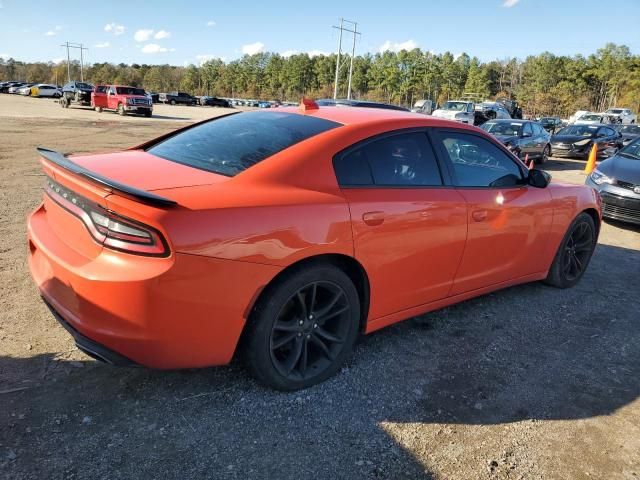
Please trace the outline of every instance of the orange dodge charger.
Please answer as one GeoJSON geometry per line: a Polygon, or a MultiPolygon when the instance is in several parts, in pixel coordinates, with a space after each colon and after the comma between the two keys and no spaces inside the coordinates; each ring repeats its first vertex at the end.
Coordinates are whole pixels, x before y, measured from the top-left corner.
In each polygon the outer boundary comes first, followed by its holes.
{"type": "Polygon", "coordinates": [[[586,186],[551,183],[548,173],[529,169],[499,143],[478,128],[418,114],[373,108],[322,107],[305,100],[299,108],[235,113],[198,123],[123,152],[68,156],[42,148],[38,149],[46,178],[44,201],[28,218],[29,267],[45,301],[82,351],[107,363],[169,369],[227,364],[238,351],[251,371],[261,382],[283,391],[304,388],[324,380],[339,370],[359,336],[413,316],[518,283],[542,280],[561,289],[575,285],[586,270],[599,234],[601,211],[598,193],[586,186]]]}

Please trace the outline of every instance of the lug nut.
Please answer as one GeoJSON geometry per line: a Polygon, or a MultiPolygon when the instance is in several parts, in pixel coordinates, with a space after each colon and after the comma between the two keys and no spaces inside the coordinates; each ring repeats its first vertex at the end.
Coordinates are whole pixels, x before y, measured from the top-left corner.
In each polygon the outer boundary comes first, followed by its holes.
{"type": "Polygon", "coordinates": [[[312,314],[310,316],[309,314],[309,319],[312,320],[314,318],[312,314]]]}
{"type": "Polygon", "coordinates": [[[307,334],[306,337],[308,339],[310,339],[311,335],[309,334],[307,334]]]}
{"type": "Polygon", "coordinates": [[[299,322],[299,325],[303,325],[304,323],[303,319],[302,321],[301,319],[299,322]]]}
{"type": "Polygon", "coordinates": [[[302,336],[302,333],[298,333],[297,336],[300,337],[302,336]]]}
{"type": "Polygon", "coordinates": [[[314,324],[313,327],[314,328],[318,328],[318,324],[314,324]]]}

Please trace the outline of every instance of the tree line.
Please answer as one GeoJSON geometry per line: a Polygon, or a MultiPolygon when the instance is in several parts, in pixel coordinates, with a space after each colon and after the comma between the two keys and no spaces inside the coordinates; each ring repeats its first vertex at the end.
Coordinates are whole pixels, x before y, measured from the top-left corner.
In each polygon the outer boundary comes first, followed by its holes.
{"type": "MultiPolygon", "coordinates": [[[[601,111],[612,106],[626,107],[640,111],[640,56],[632,54],[626,45],[607,44],[592,55],[559,56],[546,52],[522,60],[514,58],[484,62],[465,53],[455,56],[449,52],[436,54],[418,49],[360,55],[353,58],[352,97],[411,106],[418,99],[432,99],[439,103],[470,93],[481,99],[504,96],[517,100],[526,114],[566,116],[578,110],[601,111]]],[[[267,52],[251,55],[226,63],[219,59],[210,59],[200,65],[177,66],[165,65],[95,63],[84,68],[84,79],[93,83],[113,83],[144,87],[147,91],[162,92],[180,90],[194,94],[270,100],[297,100],[304,95],[315,99],[333,96],[336,62],[336,54],[312,56],[300,54],[284,57],[280,54],[267,52]]],[[[67,63],[27,63],[11,59],[0,59],[0,79],[63,84],[67,78],[67,63]]],[[[349,56],[344,56],[339,75],[339,97],[346,97],[349,56]]],[[[72,79],[80,79],[79,63],[73,61],[70,66],[72,79]]]]}

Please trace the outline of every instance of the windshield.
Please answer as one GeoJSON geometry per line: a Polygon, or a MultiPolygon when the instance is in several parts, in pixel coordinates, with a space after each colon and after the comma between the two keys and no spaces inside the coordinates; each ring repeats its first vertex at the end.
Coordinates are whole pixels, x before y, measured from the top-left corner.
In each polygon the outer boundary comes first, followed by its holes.
{"type": "Polygon", "coordinates": [[[601,116],[599,115],[595,115],[591,114],[593,115],[585,115],[580,118],[580,121],[599,121],[601,120],[601,116]]]}
{"type": "Polygon", "coordinates": [[[132,87],[116,87],[117,94],[122,95],[134,95],[143,96],[146,94],[145,93],[144,89],[132,87]]]}
{"type": "Polygon", "coordinates": [[[93,89],[93,86],[89,84],[81,82],[77,82],[79,83],[76,83],[76,87],[82,89],[93,89]]]}
{"type": "Polygon", "coordinates": [[[550,117],[544,117],[540,119],[540,123],[544,124],[548,124],[556,122],[555,121],[555,119],[550,117]]]}
{"type": "Polygon", "coordinates": [[[622,156],[635,159],[640,161],[640,139],[637,139],[619,151],[621,152],[617,153],[622,156]]]}
{"type": "Polygon", "coordinates": [[[569,135],[574,136],[593,137],[595,134],[598,128],[597,126],[585,125],[573,125],[564,128],[557,133],[557,135],[569,135]]]}
{"type": "Polygon", "coordinates": [[[263,112],[244,112],[224,116],[183,131],[151,147],[147,151],[152,154],[172,161],[200,169],[228,176],[233,176],[286,148],[323,132],[341,126],[338,123],[316,117],[289,113],[263,112]]]}
{"type": "Polygon", "coordinates": [[[614,127],[615,128],[621,133],[634,134],[640,134],[640,126],[636,125],[621,125],[614,127]]]}
{"type": "Polygon", "coordinates": [[[466,111],[467,106],[467,102],[461,102],[449,101],[444,103],[442,107],[443,110],[466,111]]]}
{"type": "Polygon", "coordinates": [[[491,134],[497,135],[520,136],[523,127],[523,123],[517,122],[485,122],[480,128],[491,134]]]}
{"type": "Polygon", "coordinates": [[[610,109],[605,112],[605,113],[614,114],[620,114],[624,111],[621,109],[610,109]]]}

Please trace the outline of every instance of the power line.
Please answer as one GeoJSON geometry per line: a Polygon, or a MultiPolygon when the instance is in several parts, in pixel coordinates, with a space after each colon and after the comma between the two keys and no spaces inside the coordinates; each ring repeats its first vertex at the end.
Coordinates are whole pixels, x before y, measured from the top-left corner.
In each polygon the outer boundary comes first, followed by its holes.
{"type": "Polygon", "coordinates": [[[67,41],[66,43],[59,46],[66,47],[67,51],[67,64],[68,82],[72,81],[71,80],[70,71],[70,57],[69,48],[75,48],[80,50],[80,71],[81,81],[84,82],[83,73],[83,51],[86,50],[88,51],[88,48],[84,47],[82,43],[78,44],[79,43],[71,43],[67,41]]]}
{"type": "Polygon", "coordinates": [[[351,99],[352,71],[353,73],[353,61],[355,53],[356,36],[362,33],[357,31],[357,22],[355,22],[341,18],[340,21],[340,26],[332,26],[332,28],[338,29],[340,32],[339,36],[337,60],[336,61],[336,70],[334,88],[334,99],[337,99],[338,90],[340,65],[342,44],[342,39],[343,31],[349,32],[353,34],[352,55],[351,53],[348,83],[347,99],[351,99]],[[345,22],[353,25],[353,30],[344,27],[345,22]]]}

